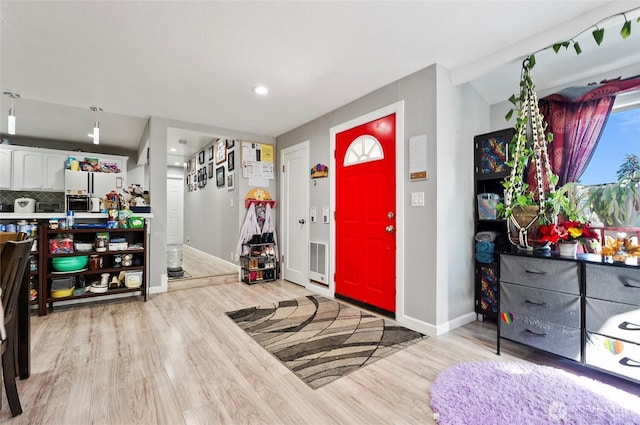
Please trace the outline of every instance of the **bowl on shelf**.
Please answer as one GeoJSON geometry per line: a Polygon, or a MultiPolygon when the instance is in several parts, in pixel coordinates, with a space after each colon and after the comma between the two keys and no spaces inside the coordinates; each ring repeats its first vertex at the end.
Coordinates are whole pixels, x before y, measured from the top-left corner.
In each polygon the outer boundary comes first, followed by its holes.
{"type": "Polygon", "coordinates": [[[89,257],[87,254],[82,256],[58,257],[52,259],[52,264],[54,269],[61,272],[74,271],[82,269],[86,267],[88,262],[89,257]]]}
{"type": "Polygon", "coordinates": [[[94,247],[93,243],[81,242],[76,242],[74,245],[76,253],[77,252],[87,252],[92,251],[94,247]]]}
{"type": "Polygon", "coordinates": [[[51,297],[54,298],[62,298],[72,296],[74,292],[75,287],[72,287],[68,289],[52,290],[51,293],[51,297]]]}

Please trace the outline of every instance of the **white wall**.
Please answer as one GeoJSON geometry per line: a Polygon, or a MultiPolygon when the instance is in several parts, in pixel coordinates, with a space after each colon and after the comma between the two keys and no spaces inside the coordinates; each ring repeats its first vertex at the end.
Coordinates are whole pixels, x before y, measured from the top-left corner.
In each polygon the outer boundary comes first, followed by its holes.
{"type": "MultiPolygon", "coordinates": [[[[473,136],[487,131],[489,124],[489,107],[469,84],[458,88],[451,84],[448,70],[441,66],[432,66],[381,88],[334,111],[278,137],[277,146],[278,151],[307,139],[311,141],[311,163],[328,163],[330,140],[329,128],[404,99],[405,156],[403,160],[408,171],[408,138],[425,133],[428,138],[429,160],[429,179],[411,183],[405,175],[404,224],[404,247],[405,257],[404,306],[405,323],[430,333],[441,333],[473,317],[473,259],[472,255],[474,202],[473,195],[473,136]],[[411,192],[425,192],[425,207],[410,207],[411,192]]],[[[313,186],[310,178],[311,205],[328,203],[329,195],[328,185],[313,186]]],[[[329,228],[320,224],[311,224],[311,239],[329,241],[329,228]]]]}

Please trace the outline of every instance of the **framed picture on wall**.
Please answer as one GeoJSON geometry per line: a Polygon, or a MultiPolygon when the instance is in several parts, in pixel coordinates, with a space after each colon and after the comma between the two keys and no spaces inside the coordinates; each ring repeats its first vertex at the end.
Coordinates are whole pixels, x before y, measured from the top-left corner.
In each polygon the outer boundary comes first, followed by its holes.
{"type": "Polygon", "coordinates": [[[226,143],[225,139],[220,139],[216,141],[215,148],[215,161],[216,165],[217,165],[226,161],[226,143]]]}
{"type": "Polygon", "coordinates": [[[235,186],[235,173],[229,173],[227,176],[227,189],[229,190],[233,190],[235,186]]]}
{"type": "Polygon", "coordinates": [[[190,173],[194,175],[196,174],[196,172],[197,162],[196,164],[197,159],[198,158],[194,157],[190,159],[190,173]]]}
{"type": "Polygon", "coordinates": [[[502,130],[480,135],[474,137],[475,148],[476,174],[481,177],[500,177],[508,175],[510,169],[507,163],[508,159],[508,146],[515,133],[514,128],[510,128],[502,130]]]}
{"type": "Polygon", "coordinates": [[[208,148],[208,160],[211,161],[213,160],[214,156],[214,145],[213,145],[208,148]]]}
{"type": "Polygon", "coordinates": [[[208,177],[209,179],[213,179],[213,169],[214,171],[213,164],[214,166],[213,162],[212,162],[208,164],[208,177]]]}
{"type": "Polygon", "coordinates": [[[228,152],[227,165],[228,171],[233,171],[234,169],[235,163],[234,165],[235,159],[235,151],[230,151],[228,152]]]}
{"type": "Polygon", "coordinates": [[[226,186],[225,185],[225,168],[226,167],[222,166],[216,169],[216,180],[217,186],[218,188],[226,186]]]}
{"type": "Polygon", "coordinates": [[[198,161],[199,164],[203,164],[205,161],[205,152],[204,150],[199,152],[198,161]]]}
{"type": "Polygon", "coordinates": [[[233,148],[235,144],[235,140],[233,139],[227,139],[226,142],[226,147],[227,149],[231,149],[233,148]]]}

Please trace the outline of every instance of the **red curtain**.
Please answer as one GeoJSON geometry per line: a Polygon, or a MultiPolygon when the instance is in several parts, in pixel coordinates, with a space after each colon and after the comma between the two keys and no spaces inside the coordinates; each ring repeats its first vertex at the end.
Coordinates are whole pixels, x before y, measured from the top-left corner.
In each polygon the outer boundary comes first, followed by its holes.
{"type": "MultiPolygon", "coordinates": [[[[553,142],[547,147],[552,171],[559,176],[558,187],[568,182],[577,181],[585,170],[597,145],[614,103],[616,95],[625,92],[640,89],[640,75],[625,80],[619,79],[606,81],[582,87],[571,87],[541,99],[538,103],[548,125],[547,131],[552,131],[554,138],[553,142]]],[[[527,181],[531,188],[535,188],[535,176],[533,164],[529,165],[527,181]]]]}

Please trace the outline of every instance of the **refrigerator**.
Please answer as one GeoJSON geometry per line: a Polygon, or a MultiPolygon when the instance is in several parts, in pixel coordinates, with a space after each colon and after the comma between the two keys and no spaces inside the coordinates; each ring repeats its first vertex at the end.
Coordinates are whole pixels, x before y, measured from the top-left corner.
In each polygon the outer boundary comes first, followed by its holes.
{"type": "Polygon", "coordinates": [[[124,178],[122,173],[115,173],[93,172],[65,170],[65,194],[70,195],[86,195],[104,198],[107,193],[114,191],[121,193],[124,186],[124,178]]]}

